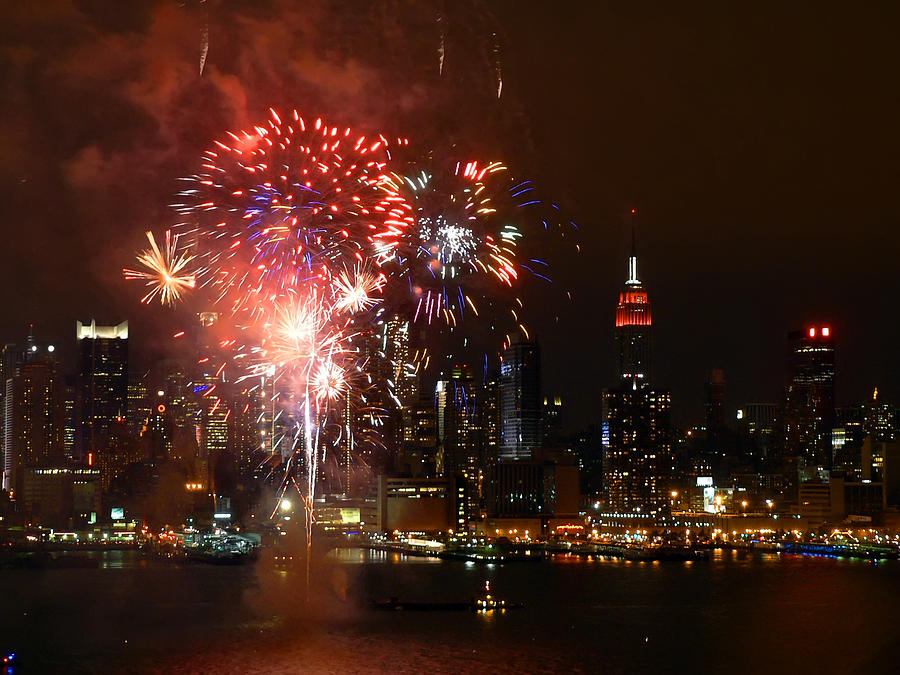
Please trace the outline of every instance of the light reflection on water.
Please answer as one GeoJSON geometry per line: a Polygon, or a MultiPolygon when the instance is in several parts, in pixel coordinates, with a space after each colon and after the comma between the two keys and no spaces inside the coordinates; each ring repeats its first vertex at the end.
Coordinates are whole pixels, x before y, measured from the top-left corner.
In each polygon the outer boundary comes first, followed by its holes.
{"type": "Polygon", "coordinates": [[[598,662],[615,671],[694,669],[698,663],[728,663],[730,672],[754,672],[753,659],[733,659],[736,653],[765,653],[770,671],[849,671],[892,666],[892,649],[900,640],[895,608],[900,605],[900,563],[893,561],[875,565],[853,560],[723,552],[708,562],[652,563],[559,554],[541,563],[481,565],[359,549],[338,549],[314,564],[308,603],[303,561],[280,567],[264,557],[253,566],[223,567],[147,560],[132,552],[105,552],[98,569],[0,570],[0,642],[31,660],[34,671],[64,671],[73,660],[89,671],[153,670],[171,662],[172,672],[297,672],[298,662],[333,672],[379,670],[446,670],[452,661],[459,671],[547,669],[595,671],[598,662]],[[487,579],[497,597],[526,606],[504,613],[371,611],[365,603],[395,597],[410,601],[459,602],[474,597],[487,579]],[[834,644],[855,644],[854,650],[833,650],[834,644]],[[784,649],[789,644],[804,644],[803,650],[784,649]]]}

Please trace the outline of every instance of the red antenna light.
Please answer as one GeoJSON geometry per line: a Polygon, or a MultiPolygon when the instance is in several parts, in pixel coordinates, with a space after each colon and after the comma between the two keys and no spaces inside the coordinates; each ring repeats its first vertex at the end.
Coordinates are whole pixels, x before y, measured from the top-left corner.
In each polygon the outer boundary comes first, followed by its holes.
{"type": "Polygon", "coordinates": [[[821,333],[823,337],[829,337],[830,335],[830,328],[828,327],[824,327],[821,329],[821,333]]]}
{"type": "Polygon", "coordinates": [[[814,327],[810,327],[808,333],[809,331],[809,337],[814,338],[816,335],[816,330],[814,327]]]}

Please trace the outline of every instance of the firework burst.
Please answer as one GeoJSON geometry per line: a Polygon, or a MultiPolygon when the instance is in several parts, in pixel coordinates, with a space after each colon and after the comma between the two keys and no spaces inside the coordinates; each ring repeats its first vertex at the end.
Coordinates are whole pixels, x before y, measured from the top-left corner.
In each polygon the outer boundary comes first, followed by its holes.
{"type": "Polygon", "coordinates": [[[521,273],[517,255],[517,243],[521,236],[515,211],[525,200],[516,200],[524,194],[512,184],[502,163],[492,162],[484,165],[472,161],[462,162],[431,172],[421,170],[409,175],[393,174],[385,185],[391,192],[405,197],[412,206],[416,226],[408,231],[396,255],[400,272],[394,276],[403,280],[407,288],[397,290],[413,302],[412,319],[430,324],[437,320],[452,328],[468,313],[478,316],[480,299],[491,301],[497,294],[497,285],[512,291],[521,273]]]}
{"type": "Polygon", "coordinates": [[[387,139],[382,134],[371,137],[355,134],[348,128],[331,127],[321,119],[309,123],[295,111],[283,118],[273,110],[266,124],[230,135],[205,153],[201,172],[185,180],[190,184],[174,207],[186,219],[179,228],[204,266],[197,283],[214,291],[214,301],[247,321],[267,320],[266,308],[293,289],[312,283],[330,285],[335,275],[367,260],[377,267],[392,258],[413,219],[406,201],[390,189],[384,170],[390,157],[387,139]]]}
{"type": "Polygon", "coordinates": [[[173,305],[182,298],[184,293],[196,286],[196,275],[187,269],[194,257],[186,253],[178,253],[178,236],[173,237],[170,230],[165,232],[165,246],[161,249],[157,244],[152,232],[147,230],[146,235],[150,244],[150,248],[141,252],[136,259],[146,270],[123,270],[126,280],[144,280],[150,291],[140,300],[144,303],[152,302],[157,295],[163,305],[173,305]]]}

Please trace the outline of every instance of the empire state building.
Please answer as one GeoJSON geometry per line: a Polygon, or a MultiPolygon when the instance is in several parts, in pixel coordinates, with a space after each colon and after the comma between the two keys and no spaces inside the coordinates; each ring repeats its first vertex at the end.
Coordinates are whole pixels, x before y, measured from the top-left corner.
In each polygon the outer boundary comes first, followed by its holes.
{"type": "Polygon", "coordinates": [[[615,336],[617,351],[618,378],[625,384],[631,384],[634,389],[649,385],[651,373],[651,310],[647,292],[638,277],[637,266],[637,258],[634,243],[634,232],[632,228],[632,253],[628,260],[628,277],[625,288],[620,294],[616,311],[615,336]]]}
{"type": "Polygon", "coordinates": [[[668,510],[668,482],[671,470],[672,438],[670,413],[671,399],[669,391],[656,389],[650,385],[651,337],[651,312],[647,293],[638,277],[636,256],[634,248],[634,232],[632,228],[632,252],[628,262],[628,277],[624,290],[620,292],[615,318],[615,336],[619,384],[602,392],[601,424],[604,484],[607,510],[615,512],[628,513],[660,514],[668,510]]]}

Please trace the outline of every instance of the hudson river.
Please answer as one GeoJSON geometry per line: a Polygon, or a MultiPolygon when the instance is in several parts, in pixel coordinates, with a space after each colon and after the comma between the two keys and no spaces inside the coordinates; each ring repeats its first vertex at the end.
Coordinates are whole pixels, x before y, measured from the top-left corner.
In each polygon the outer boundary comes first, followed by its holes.
{"type": "Polygon", "coordinates": [[[348,549],[334,552],[313,571],[312,598],[306,603],[303,568],[277,569],[263,557],[256,565],[226,567],[158,561],[130,552],[103,552],[99,569],[0,570],[0,649],[18,654],[15,673],[52,672],[278,673],[421,672],[611,672],[845,673],[896,672],[900,647],[900,561],[874,563],[829,558],[719,552],[707,563],[651,563],[559,556],[541,562],[486,566],[348,549]],[[464,601],[477,594],[486,579],[497,596],[526,607],[504,613],[377,611],[366,608],[366,600],[464,601]]]}

